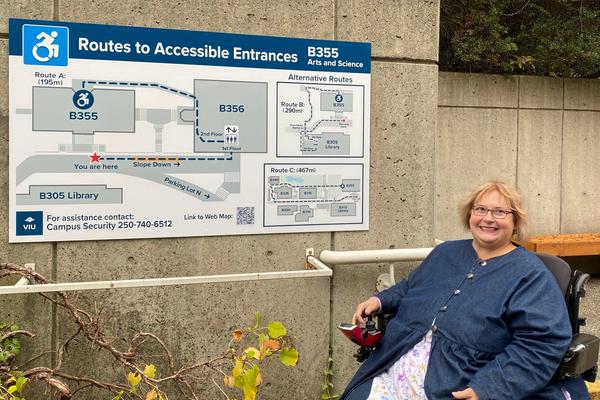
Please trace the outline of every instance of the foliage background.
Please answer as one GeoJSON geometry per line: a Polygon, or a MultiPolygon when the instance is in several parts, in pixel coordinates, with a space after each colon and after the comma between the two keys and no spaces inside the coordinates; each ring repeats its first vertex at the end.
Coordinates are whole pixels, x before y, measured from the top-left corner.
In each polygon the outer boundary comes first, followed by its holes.
{"type": "Polygon", "coordinates": [[[440,40],[440,70],[497,73],[521,73],[541,75],[588,78],[600,78],[600,0],[441,0],[440,40]]]}

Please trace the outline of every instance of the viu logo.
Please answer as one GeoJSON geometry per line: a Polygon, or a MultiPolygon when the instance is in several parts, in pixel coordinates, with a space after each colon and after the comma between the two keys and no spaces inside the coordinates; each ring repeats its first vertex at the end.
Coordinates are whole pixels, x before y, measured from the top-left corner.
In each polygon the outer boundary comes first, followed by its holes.
{"type": "Polygon", "coordinates": [[[22,28],[23,38],[23,60],[24,64],[36,65],[59,66],[67,66],[69,57],[69,31],[67,27],[57,26],[24,24],[22,28]]]}
{"type": "Polygon", "coordinates": [[[19,210],[16,214],[16,236],[43,235],[43,211],[31,211],[19,212],[19,210]]]}

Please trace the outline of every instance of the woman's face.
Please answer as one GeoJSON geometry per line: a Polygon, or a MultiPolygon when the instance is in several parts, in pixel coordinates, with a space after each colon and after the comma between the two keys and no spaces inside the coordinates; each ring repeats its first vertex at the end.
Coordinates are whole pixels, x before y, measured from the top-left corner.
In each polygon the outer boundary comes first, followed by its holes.
{"type": "MultiPolygon", "coordinates": [[[[514,221],[513,213],[508,213],[504,219],[495,218],[489,210],[484,216],[476,215],[471,209],[471,214],[469,222],[472,235],[474,239],[474,245],[490,250],[498,249],[510,243],[512,237],[516,227],[514,221]]],[[[497,190],[487,192],[474,201],[474,207],[481,206],[491,210],[496,209],[510,210],[509,204],[506,198],[500,194],[497,190]]]]}

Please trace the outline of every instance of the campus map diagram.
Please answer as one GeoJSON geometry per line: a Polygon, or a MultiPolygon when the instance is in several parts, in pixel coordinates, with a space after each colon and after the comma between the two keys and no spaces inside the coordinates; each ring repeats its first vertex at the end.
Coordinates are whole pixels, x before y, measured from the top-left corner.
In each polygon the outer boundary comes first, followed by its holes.
{"type": "Polygon", "coordinates": [[[311,164],[298,168],[290,167],[286,165],[270,165],[265,165],[267,207],[266,212],[267,219],[266,224],[271,226],[319,222],[328,224],[345,223],[352,221],[360,223],[362,218],[362,174],[362,165],[321,165],[311,164]],[[310,175],[303,175],[302,171],[310,171],[310,175]],[[344,175],[340,175],[341,170],[344,175]]]}
{"type": "Polygon", "coordinates": [[[288,70],[263,70],[187,64],[176,65],[177,73],[172,73],[174,65],[152,62],[90,60],[71,58],[63,68],[48,68],[47,62],[63,63],[65,45],[62,27],[35,25],[30,35],[23,24],[23,55],[10,55],[10,196],[11,214],[10,241],[15,242],[244,234],[368,228],[368,171],[364,163],[368,139],[365,114],[369,81],[356,74],[347,74],[360,84],[297,83],[288,70]]]}
{"type": "MultiPolygon", "coordinates": [[[[194,92],[188,92],[159,83],[103,80],[72,80],[72,87],[55,87],[33,86],[32,91],[32,109],[16,109],[21,118],[31,118],[33,135],[43,133],[48,143],[54,140],[55,148],[29,157],[21,162],[16,168],[16,183],[19,184],[34,174],[84,173],[85,175],[110,173],[137,177],[185,194],[201,201],[224,201],[230,193],[239,193],[240,152],[266,152],[266,83],[253,83],[197,80],[193,82],[194,92]],[[213,108],[214,104],[234,101],[238,104],[247,104],[250,99],[263,99],[243,114],[228,115],[216,113],[206,114],[199,111],[213,108]],[[152,91],[165,92],[172,97],[177,106],[173,108],[136,107],[136,99],[150,95],[152,91]],[[203,174],[218,174],[222,176],[219,188],[212,190],[196,182],[191,178],[203,174]],[[62,143],[56,140],[64,135],[51,135],[52,132],[70,132],[72,140],[62,143]],[[123,135],[136,136],[135,142],[124,140],[123,135]],[[220,96],[208,96],[213,91],[220,96]],[[78,101],[85,106],[77,108],[78,101]]],[[[27,193],[17,193],[17,204],[71,204],[75,195],[78,203],[122,202],[122,188],[107,189],[105,185],[87,186],[84,196],[80,196],[81,184],[69,185],[37,185],[27,193]],[[40,193],[58,192],[72,195],[58,196],[40,197],[40,193]]]]}
{"type": "Polygon", "coordinates": [[[362,157],[364,150],[363,146],[364,128],[363,102],[364,98],[364,86],[284,83],[278,83],[277,103],[278,111],[277,137],[278,141],[278,156],[326,157],[346,157],[351,156],[362,157]]]}

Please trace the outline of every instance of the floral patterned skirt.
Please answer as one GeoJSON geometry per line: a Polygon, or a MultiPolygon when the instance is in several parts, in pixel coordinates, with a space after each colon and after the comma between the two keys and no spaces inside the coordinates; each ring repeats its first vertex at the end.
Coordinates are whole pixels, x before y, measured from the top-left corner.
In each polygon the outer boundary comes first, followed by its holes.
{"type": "Polygon", "coordinates": [[[430,355],[432,335],[431,329],[422,340],[418,343],[407,353],[394,363],[390,368],[374,378],[370,394],[367,400],[427,400],[424,390],[424,381],[430,355]]]}

